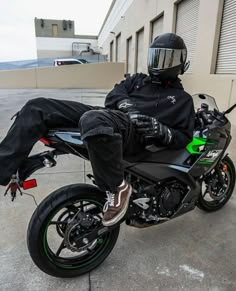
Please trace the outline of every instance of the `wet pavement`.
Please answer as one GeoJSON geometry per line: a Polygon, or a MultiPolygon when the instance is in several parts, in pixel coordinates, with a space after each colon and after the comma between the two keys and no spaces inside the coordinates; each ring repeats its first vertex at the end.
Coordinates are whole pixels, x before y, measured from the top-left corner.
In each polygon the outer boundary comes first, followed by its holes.
{"type": "MultiPolygon", "coordinates": [[[[18,197],[14,203],[10,203],[10,197],[0,196],[0,218],[1,224],[0,247],[0,290],[18,291],[75,290],[127,291],[132,290],[138,291],[167,290],[210,290],[215,291],[222,290],[236,290],[236,201],[235,194],[223,209],[214,213],[206,213],[197,209],[168,223],[145,229],[137,229],[122,225],[120,235],[114,250],[101,266],[88,274],[72,279],[60,279],[51,277],[43,273],[34,265],[27,250],[26,239],[27,226],[35,207],[33,200],[28,196],[18,197]]],[[[10,119],[12,115],[20,109],[27,100],[38,97],[47,97],[72,100],[94,105],[103,105],[106,90],[87,90],[66,89],[62,90],[0,90],[0,140],[4,137],[11,123],[10,119]]],[[[58,158],[58,164],[55,168],[40,170],[35,176],[38,181],[38,188],[29,192],[34,194],[38,203],[52,191],[64,185],[80,182],[87,182],[86,173],[91,172],[89,164],[78,158],[69,155],[58,158]]],[[[229,152],[236,165],[235,137],[229,152]]],[[[46,148],[38,143],[33,150],[35,152],[42,151],[46,148]]],[[[4,188],[0,186],[0,193],[4,193],[4,188]]],[[[233,133],[236,138],[236,130],[233,126],[233,133]]]]}

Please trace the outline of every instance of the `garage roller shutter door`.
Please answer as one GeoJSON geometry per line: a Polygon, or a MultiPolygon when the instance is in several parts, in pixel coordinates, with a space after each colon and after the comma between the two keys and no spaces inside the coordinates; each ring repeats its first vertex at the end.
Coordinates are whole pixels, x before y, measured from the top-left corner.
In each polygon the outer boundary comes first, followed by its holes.
{"type": "Polygon", "coordinates": [[[133,61],[133,57],[132,42],[132,37],[130,37],[127,41],[127,72],[128,74],[132,74],[133,73],[132,69],[133,61]]]}
{"type": "Polygon", "coordinates": [[[151,41],[152,41],[158,36],[163,33],[163,21],[164,17],[162,16],[160,17],[156,20],[152,22],[152,34],[151,41]]]}
{"type": "Polygon", "coordinates": [[[136,67],[136,71],[137,73],[141,73],[143,70],[143,57],[144,41],[144,29],[143,29],[137,33],[137,54],[136,67]]]}
{"type": "Polygon", "coordinates": [[[191,73],[193,70],[195,59],[194,60],[195,53],[197,36],[198,26],[199,4],[199,0],[184,0],[177,4],[176,32],[176,34],[180,36],[184,39],[185,42],[188,50],[188,59],[190,62],[190,66],[187,72],[191,73]]]}
{"type": "Polygon", "coordinates": [[[119,34],[116,38],[116,62],[121,62],[121,34],[119,34]]]}
{"type": "Polygon", "coordinates": [[[217,74],[236,74],[236,0],[225,0],[224,5],[223,14],[220,37],[218,53],[216,71],[217,74]]]}

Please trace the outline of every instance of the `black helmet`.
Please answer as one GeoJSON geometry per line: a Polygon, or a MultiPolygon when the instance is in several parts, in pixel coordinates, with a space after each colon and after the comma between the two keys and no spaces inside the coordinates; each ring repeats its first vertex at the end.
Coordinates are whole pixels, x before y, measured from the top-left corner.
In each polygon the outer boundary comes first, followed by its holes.
{"type": "Polygon", "coordinates": [[[150,46],[148,54],[148,71],[151,78],[156,79],[162,80],[175,79],[179,74],[183,74],[187,70],[189,63],[186,64],[187,54],[187,49],[183,39],[175,34],[171,33],[165,33],[155,38],[150,46]]]}

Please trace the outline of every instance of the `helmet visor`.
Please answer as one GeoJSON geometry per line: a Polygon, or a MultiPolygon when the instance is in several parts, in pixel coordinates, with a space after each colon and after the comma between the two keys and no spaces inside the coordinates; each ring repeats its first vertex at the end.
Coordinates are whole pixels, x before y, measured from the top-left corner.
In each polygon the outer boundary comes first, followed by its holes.
{"type": "Polygon", "coordinates": [[[148,57],[148,68],[159,71],[159,70],[163,70],[175,67],[181,65],[182,65],[186,62],[187,54],[187,50],[185,49],[176,49],[156,48],[149,48],[148,57]]]}

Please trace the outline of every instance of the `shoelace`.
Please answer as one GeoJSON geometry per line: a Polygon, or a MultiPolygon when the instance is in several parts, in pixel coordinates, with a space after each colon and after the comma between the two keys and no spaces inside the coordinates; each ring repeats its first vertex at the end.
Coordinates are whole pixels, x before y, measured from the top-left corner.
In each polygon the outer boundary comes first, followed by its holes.
{"type": "Polygon", "coordinates": [[[107,211],[109,206],[114,207],[115,205],[115,194],[112,193],[108,191],[106,191],[107,198],[106,198],[107,200],[104,205],[103,210],[103,212],[106,212],[107,211]]]}

